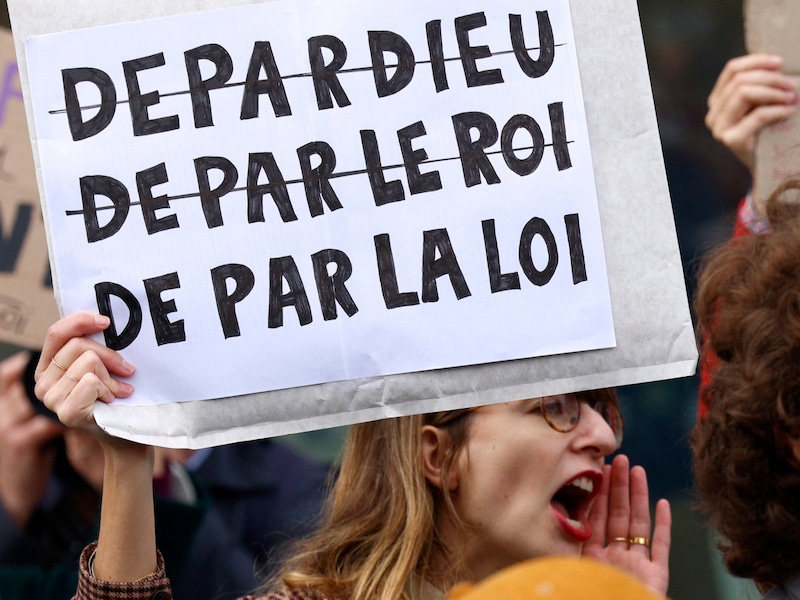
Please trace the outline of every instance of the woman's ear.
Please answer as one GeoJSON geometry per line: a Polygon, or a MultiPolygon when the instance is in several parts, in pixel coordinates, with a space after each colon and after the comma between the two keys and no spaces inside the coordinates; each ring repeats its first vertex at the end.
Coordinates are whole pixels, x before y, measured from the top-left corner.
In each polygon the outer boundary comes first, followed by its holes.
{"type": "MultiPolygon", "coordinates": [[[[443,489],[443,471],[445,460],[451,450],[452,442],[450,435],[442,429],[431,425],[425,425],[421,432],[421,446],[423,469],[427,481],[439,489],[443,489]]],[[[448,491],[453,491],[457,489],[458,485],[457,471],[451,462],[447,480],[448,491]]]]}

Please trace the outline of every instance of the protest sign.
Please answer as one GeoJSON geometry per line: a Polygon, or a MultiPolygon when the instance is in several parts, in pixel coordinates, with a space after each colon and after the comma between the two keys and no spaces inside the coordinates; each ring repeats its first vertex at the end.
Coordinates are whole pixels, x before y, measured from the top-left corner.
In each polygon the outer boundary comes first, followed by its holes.
{"type": "Polygon", "coordinates": [[[45,233],[38,193],[13,40],[10,30],[0,28],[0,300],[0,341],[34,349],[40,348],[48,326],[59,318],[51,284],[45,233]]]}
{"type": "Polygon", "coordinates": [[[41,171],[40,184],[48,215],[55,282],[65,310],[101,310],[112,315],[116,327],[104,338],[137,365],[136,399],[96,410],[99,423],[118,435],[160,444],[196,446],[520,397],[691,374],[696,357],[634,3],[618,1],[589,5],[573,1],[525,3],[510,1],[439,6],[414,1],[401,12],[363,2],[331,7],[298,1],[236,6],[237,2],[195,2],[195,12],[167,17],[169,7],[94,7],[92,24],[114,26],[72,32],[78,20],[51,2],[10,4],[41,171]],[[627,86],[621,104],[611,80],[627,86]],[[41,22],[44,5],[60,17],[41,22]]]}
{"type": "MultiPolygon", "coordinates": [[[[793,79],[800,90],[800,50],[797,43],[797,32],[800,25],[800,6],[793,2],[785,0],[745,0],[745,34],[748,51],[752,53],[772,53],[783,57],[782,71],[793,79]]],[[[783,183],[792,178],[800,178],[800,145],[797,140],[800,129],[800,114],[796,112],[788,119],[765,127],[760,133],[757,141],[754,180],[754,201],[763,210],[768,197],[783,183]]],[[[782,198],[793,203],[800,201],[796,192],[792,192],[782,198]]]]}

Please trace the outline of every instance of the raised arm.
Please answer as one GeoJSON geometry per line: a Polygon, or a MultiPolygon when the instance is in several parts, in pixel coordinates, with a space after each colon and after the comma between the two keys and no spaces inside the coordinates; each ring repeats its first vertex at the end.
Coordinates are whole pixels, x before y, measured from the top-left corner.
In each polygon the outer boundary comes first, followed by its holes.
{"type": "Polygon", "coordinates": [[[158,570],[152,492],[153,448],[109,436],[98,427],[93,416],[94,401],[109,402],[115,398],[129,397],[133,390],[132,386],[120,379],[131,375],[134,370],[119,354],[88,337],[105,329],[110,324],[107,317],[80,312],[60,320],[49,329],[36,372],[36,394],[59,418],[66,426],[85,430],[97,439],[104,449],[105,461],[100,529],[98,543],[93,562],[93,572],[97,579],[112,582],[133,582],[147,577],[158,570]]]}

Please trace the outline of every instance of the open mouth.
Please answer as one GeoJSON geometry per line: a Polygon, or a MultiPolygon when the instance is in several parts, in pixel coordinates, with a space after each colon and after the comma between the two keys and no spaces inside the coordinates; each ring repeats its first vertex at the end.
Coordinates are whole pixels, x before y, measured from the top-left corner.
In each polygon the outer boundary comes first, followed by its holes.
{"type": "Polygon", "coordinates": [[[579,475],[571,480],[556,492],[551,501],[551,507],[564,531],[571,537],[582,542],[588,540],[591,535],[591,527],[588,522],[588,515],[593,499],[599,491],[602,475],[592,472],[579,475]]]}

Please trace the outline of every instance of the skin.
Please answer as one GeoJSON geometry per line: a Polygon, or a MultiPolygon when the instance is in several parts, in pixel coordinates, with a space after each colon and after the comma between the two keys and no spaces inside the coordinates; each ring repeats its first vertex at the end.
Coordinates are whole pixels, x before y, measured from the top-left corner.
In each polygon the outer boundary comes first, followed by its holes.
{"type": "Polygon", "coordinates": [[[36,414],[27,397],[23,382],[23,374],[29,359],[28,353],[20,353],[0,362],[0,502],[8,515],[21,529],[26,527],[35,508],[44,496],[55,457],[54,449],[47,443],[62,434],[63,427],[46,417],[36,414]]]}
{"type": "Polygon", "coordinates": [[[584,405],[578,427],[567,433],[558,433],[546,423],[535,401],[520,401],[482,407],[475,412],[471,421],[466,446],[459,456],[455,469],[459,487],[454,502],[458,512],[477,533],[468,540],[467,565],[475,579],[481,579],[496,571],[531,557],[551,555],[579,555],[583,542],[567,534],[551,509],[551,500],[562,486],[581,474],[591,478],[602,473],[603,459],[615,449],[615,439],[611,430],[599,415],[584,405]]]}
{"type": "Polygon", "coordinates": [[[35,374],[37,394],[65,425],[86,431],[99,441],[104,452],[103,497],[98,545],[94,565],[95,576],[106,581],[134,581],[155,572],[157,568],[152,480],[154,459],[154,449],[107,435],[95,423],[92,413],[94,401],[109,402],[115,398],[127,398],[133,391],[132,386],[120,379],[132,375],[134,368],[118,354],[86,336],[100,332],[110,325],[108,317],[86,313],[79,313],[62,319],[49,328],[35,374]],[[65,370],[61,369],[52,361],[53,357],[65,370]]]}
{"type": "Polygon", "coordinates": [[[752,172],[754,166],[757,135],[764,127],[790,117],[796,110],[798,95],[792,80],[779,71],[784,61],[779,56],[767,54],[752,54],[731,59],[723,69],[708,99],[708,110],[705,121],[714,138],[726,145],[752,172]]]}
{"type": "MultiPolygon", "coordinates": [[[[651,525],[649,497],[645,472],[640,466],[631,469],[627,457],[618,455],[610,466],[604,464],[604,458],[615,450],[616,442],[613,432],[600,415],[584,404],[578,426],[570,432],[560,433],[550,427],[537,409],[538,402],[520,401],[481,407],[474,412],[470,421],[466,444],[454,463],[448,478],[455,506],[469,528],[460,580],[478,581],[510,565],[532,558],[551,555],[585,555],[620,568],[644,582],[662,596],[667,591],[671,519],[670,507],[666,499],[657,503],[651,549],[643,545],[605,541],[617,537],[650,537],[651,525]],[[562,526],[551,507],[552,498],[563,485],[581,475],[594,478],[599,489],[587,518],[592,531],[589,539],[579,540],[562,526]]],[[[427,480],[434,485],[440,485],[440,458],[448,446],[448,436],[440,429],[427,425],[423,430],[423,461],[427,480]]],[[[452,547],[460,547],[459,529],[444,523],[443,538],[452,547]]]]}
{"type": "MultiPolygon", "coordinates": [[[[627,460],[620,459],[611,466],[603,466],[603,458],[615,449],[614,435],[599,415],[585,406],[578,428],[564,435],[549,428],[540,415],[520,413],[525,402],[478,408],[466,447],[455,462],[451,486],[462,514],[481,528],[481,534],[503,558],[484,566],[491,554],[473,543],[468,549],[465,577],[474,580],[519,560],[552,553],[587,554],[625,568],[662,595],[666,590],[669,537],[669,507],[663,500],[657,513],[652,556],[646,547],[618,548],[605,544],[605,534],[625,530],[621,535],[649,536],[650,526],[647,493],[641,469],[628,473],[627,460]],[[570,478],[590,470],[604,482],[594,506],[601,505],[589,517],[595,531],[585,544],[576,543],[558,527],[549,504],[553,494],[570,478]],[[490,524],[491,502],[501,498],[506,509],[495,526],[490,524]],[[502,469],[499,479],[487,479],[494,469],[502,469]],[[519,474],[523,481],[517,483],[506,478],[519,474]],[[523,476],[522,466],[535,467],[523,476]],[[536,461],[530,461],[531,452],[537,452],[536,461]],[[514,443],[507,442],[513,430],[514,443]]],[[[97,578],[110,581],[134,581],[157,570],[152,497],[154,449],[106,435],[95,423],[92,413],[94,403],[129,397],[134,389],[124,381],[134,370],[119,354],[87,337],[108,327],[108,318],[82,312],[62,319],[49,329],[36,372],[36,394],[66,425],[90,433],[102,446],[105,460],[100,530],[94,566],[97,578]]],[[[448,443],[444,430],[428,426],[422,429],[423,467],[428,480],[440,482],[441,459],[448,443]]]]}

